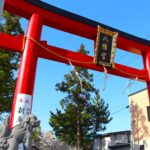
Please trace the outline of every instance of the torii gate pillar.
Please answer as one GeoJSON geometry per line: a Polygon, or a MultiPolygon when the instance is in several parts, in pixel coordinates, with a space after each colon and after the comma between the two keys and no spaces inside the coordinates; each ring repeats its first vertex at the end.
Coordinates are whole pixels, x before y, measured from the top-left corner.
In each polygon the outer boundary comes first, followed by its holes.
{"type": "MultiPolygon", "coordinates": [[[[15,126],[15,125],[19,123],[18,120],[20,120],[20,121],[29,114],[31,113],[32,101],[35,78],[36,73],[36,69],[38,57],[38,51],[36,51],[36,43],[35,43],[31,40],[27,39],[23,39],[25,40],[24,43],[23,52],[21,60],[21,64],[20,66],[19,73],[17,81],[12,108],[12,110],[10,120],[10,126],[11,128],[15,126]]],[[[36,41],[40,41],[41,34],[42,28],[42,21],[38,14],[33,14],[30,19],[27,30],[26,37],[29,37],[35,39],[36,41]]]]}
{"type": "MultiPolygon", "coordinates": [[[[150,52],[148,52],[143,54],[143,58],[144,68],[146,68],[148,72],[148,76],[150,80],[150,52]]],[[[148,81],[146,82],[147,86],[148,94],[149,100],[149,104],[150,102],[150,81],[148,81]]]]}

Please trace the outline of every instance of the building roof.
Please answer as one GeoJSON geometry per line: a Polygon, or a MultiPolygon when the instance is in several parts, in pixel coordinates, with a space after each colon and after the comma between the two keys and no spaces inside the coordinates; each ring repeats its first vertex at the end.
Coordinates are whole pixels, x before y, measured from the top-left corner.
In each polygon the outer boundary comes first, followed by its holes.
{"type": "Polygon", "coordinates": [[[32,148],[35,148],[37,150],[41,150],[39,149],[40,145],[39,141],[34,141],[32,145],[32,148]]]}
{"type": "Polygon", "coordinates": [[[130,130],[126,130],[124,131],[120,131],[107,133],[97,135],[96,138],[100,138],[109,136],[117,134],[122,134],[126,133],[130,134],[132,132],[130,130]]]}
{"type": "Polygon", "coordinates": [[[32,148],[34,148],[36,150],[41,150],[35,146],[32,146],[32,148]]]}
{"type": "Polygon", "coordinates": [[[129,94],[128,97],[132,96],[141,92],[147,90],[147,88],[143,88],[145,89],[142,89],[133,93],[129,94]]]}

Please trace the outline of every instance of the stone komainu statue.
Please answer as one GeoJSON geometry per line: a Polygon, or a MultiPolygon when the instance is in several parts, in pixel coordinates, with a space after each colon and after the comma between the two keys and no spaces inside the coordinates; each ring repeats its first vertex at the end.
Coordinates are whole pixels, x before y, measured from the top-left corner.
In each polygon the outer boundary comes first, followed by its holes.
{"type": "Polygon", "coordinates": [[[37,120],[37,117],[33,115],[28,115],[22,122],[11,129],[9,127],[9,118],[8,118],[1,124],[0,131],[0,150],[18,150],[18,147],[20,143],[23,143],[24,149],[25,150],[31,150],[32,140],[32,132],[33,128],[38,127],[41,121],[37,120]]]}

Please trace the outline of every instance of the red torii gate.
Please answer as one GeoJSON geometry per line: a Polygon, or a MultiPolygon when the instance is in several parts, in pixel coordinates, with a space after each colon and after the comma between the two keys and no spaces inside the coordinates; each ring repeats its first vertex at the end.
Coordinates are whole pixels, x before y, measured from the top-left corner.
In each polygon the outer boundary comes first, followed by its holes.
{"type": "Polygon", "coordinates": [[[6,0],[5,2],[4,9],[11,12],[16,14],[29,20],[28,28],[25,36],[21,35],[15,37],[4,33],[0,33],[0,48],[9,49],[10,51],[22,53],[21,63],[20,65],[16,88],[15,91],[12,109],[10,121],[10,127],[13,127],[17,122],[14,117],[15,117],[17,101],[18,95],[23,94],[30,103],[29,107],[31,112],[32,102],[32,98],[34,87],[35,76],[38,57],[52,60],[64,63],[69,64],[69,61],[74,65],[98,71],[103,71],[103,67],[97,65],[93,63],[93,57],[84,55],[79,53],[48,45],[47,45],[46,41],[40,41],[41,34],[42,30],[42,26],[45,25],[67,32],[90,39],[96,42],[97,30],[97,26],[100,25],[100,26],[115,32],[118,32],[119,34],[117,41],[117,48],[119,48],[142,56],[143,58],[144,68],[141,70],[115,63],[115,68],[108,68],[108,73],[119,76],[132,79],[138,76],[138,80],[143,81],[147,83],[149,97],[150,99],[150,42],[146,40],[142,39],[102,24],[80,16],[58,8],[45,3],[38,0],[35,1],[31,0],[14,0],[6,0]]]}

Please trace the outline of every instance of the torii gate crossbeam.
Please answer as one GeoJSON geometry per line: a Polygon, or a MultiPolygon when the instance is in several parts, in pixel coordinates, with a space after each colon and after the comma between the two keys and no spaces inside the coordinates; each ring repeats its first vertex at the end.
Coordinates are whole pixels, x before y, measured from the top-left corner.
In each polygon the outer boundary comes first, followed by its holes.
{"type": "MultiPolygon", "coordinates": [[[[32,102],[32,98],[34,87],[34,83],[36,71],[37,61],[38,57],[49,59],[56,61],[65,63],[69,63],[68,59],[75,65],[99,71],[103,71],[103,67],[95,65],[93,62],[93,57],[66,50],[52,46],[47,45],[47,43],[43,41],[40,41],[42,26],[45,25],[67,32],[81,36],[95,41],[97,33],[97,26],[99,25],[114,32],[118,32],[119,36],[117,40],[117,48],[118,48],[143,56],[144,69],[141,70],[119,64],[115,64],[115,68],[108,68],[108,72],[115,75],[128,78],[133,78],[138,77],[138,79],[146,82],[148,86],[149,98],[150,96],[150,55],[149,51],[150,47],[150,42],[146,40],[142,39],[118,30],[104,25],[86,18],[80,16],[58,8],[45,3],[38,0],[35,1],[31,0],[15,0],[15,4],[13,0],[6,0],[4,7],[5,9],[22,17],[29,19],[29,23],[27,32],[26,36],[20,35],[16,37],[2,33],[0,33],[0,47],[13,51],[22,53],[22,57],[19,72],[12,109],[10,126],[13,127],[17,122],[14,117],[17,118],[15,114],[18,101],[25,97],[25,99],[30,101],[30,105],[28,109],[31,108],[32,102]]],[[[25,105],[26,100],[24,104],[25,105]]]]}

